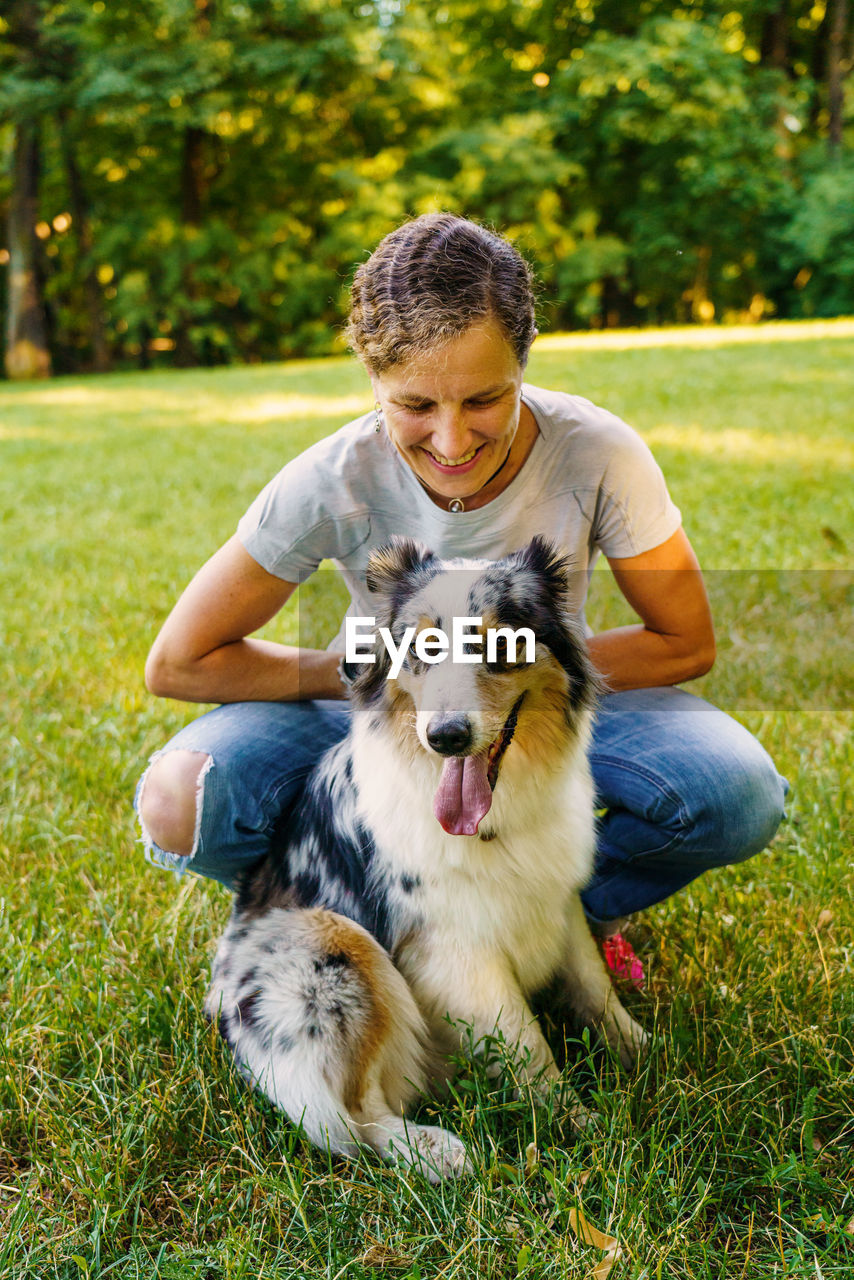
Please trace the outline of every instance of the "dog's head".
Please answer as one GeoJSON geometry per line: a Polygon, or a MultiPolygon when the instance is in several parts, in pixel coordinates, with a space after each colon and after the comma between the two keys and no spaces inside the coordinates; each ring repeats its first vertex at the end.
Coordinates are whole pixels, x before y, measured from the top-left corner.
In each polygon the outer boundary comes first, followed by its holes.
{"type": "Polygon", "coordinates": [[[435,758],[441,768],[433,809],[446,832],[473,835],[489,807],[506,755],[521,767],[555,767],[576,739],[579,726],[594,697],[597,680],[587,656],[586,645],[569,613],[570,567],[543,538],[535,537],[526,547],[498,561],[470,560],[443,561],[413,540],[398,539],[372,553],[367,570],[367,584],[376,601],[375,661],[362,667],[352,690],[355,705],[381,713],[410,747],[415,745],[435,758]]]}

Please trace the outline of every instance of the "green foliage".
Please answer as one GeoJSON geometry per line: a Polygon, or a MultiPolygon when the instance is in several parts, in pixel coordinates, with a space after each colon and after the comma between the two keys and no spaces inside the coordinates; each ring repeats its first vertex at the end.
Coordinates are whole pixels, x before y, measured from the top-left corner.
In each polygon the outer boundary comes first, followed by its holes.
{"type": "Polygon", "coordinates": [[[598,213],[598,221],[631,248],[630,268],[621,282],[640,313],[692,318],[678,303],[692,300],[694,318],[710,319],[716,310],[698,311],[713,287],[720,307],[744,299],[763,234],[763,217],[779,198],[782,183],[772,127],[777,105],[778,77],[758,71],[746,76],[745,66],[730,55],[715,28],[705,23],[658,19],[641,26],[631,40],[598,33],[587,43],[581,56],[556,78],[555,99],[563,123],[558,141],[574,149],[586,178],[576,198],[598,213]]]}
{"type": "MultiPolygon", "coordinates": [[[[531,257],[543,281],[543,326],[558,328],[854,312],[848,250],[849,169],[843,155],[835,171],[818,161],[828,126],[825,67],[829,21],[821,4],[797,15],[768,0],[745,0],[737,9],[713,2],[529,0],[523,5],[465,0],[438,6],[422,0],[272,0],[263,4],[238,0],[13,0],[0,24],[0,129],[34,121],[41,134],[42,271],[56,368],[81,368],[92,362],[98,328],[114,361],[212,364],[334,350],[345,310],[348,273],[382,235],[407,216],[435,208],[451,208],[505,229],[531,257]]],[[[0,174],[0,203],[8,194],[9,178],[0,174]]]]}
{"type": "Polygon", "coordinates": [[[809,157],[803,187],[796,200],[792,199],[792,215],[782,234],[784,259],[790,270],[795,269],[800,273],[798,303],[792,305],[792,312],[810,316],[830,316],[852,309],[854,297],[854,157],[829,158],[819,153],[809,157]]]}

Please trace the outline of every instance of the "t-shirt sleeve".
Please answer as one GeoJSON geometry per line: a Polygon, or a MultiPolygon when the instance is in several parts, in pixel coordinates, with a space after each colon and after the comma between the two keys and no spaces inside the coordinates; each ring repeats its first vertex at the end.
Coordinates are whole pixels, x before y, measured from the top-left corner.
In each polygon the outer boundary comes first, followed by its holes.
{"type": "Polygon", "coordinates": [[[660,545],[675,533],[681,524],[681,513],[670,497],[665,479],[648,446],[634,430],[620,420],[609,415],[609,448],[593,517],[592,541],[608,558],[621,558],[639,555],[660,545]]]}
{"type": "Polygon", "coordinates": [[[237,534],[248,553],[268,572],[289,582],[302,583],[313,573],[324,559],[343,560],[370,538],[371,524],[369,512],[362,506],[349,504],[340,490],[331,480],[315,450],[310,450],[286,465],[261,492],[238,523],[237,534]]]}

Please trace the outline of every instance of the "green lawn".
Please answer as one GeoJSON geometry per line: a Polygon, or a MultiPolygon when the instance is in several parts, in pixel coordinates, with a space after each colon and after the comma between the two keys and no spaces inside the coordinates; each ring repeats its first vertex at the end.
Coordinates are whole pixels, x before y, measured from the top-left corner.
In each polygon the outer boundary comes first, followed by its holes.
{"type": "MultiPolygon", "coordinates": [[[[142,688],[143,659],[162,619],[193,570],[227,537],[254,494],[286,459],[371,404],[365,375],[346,359],[225,370],[116,375],[0,388],[0,682],[4,728],[0,745],[0,932],[3,1024],[0,1075],[0,1274],[4,1277],[168,1277],[174,1280],[275,1277],[588,1277],[603,1255],[573,1231],[573,1208],[621,1242],[613,1280],[854,1275],[854,863],[851,835],[852,444],[854,409],[854,322],[749,331],[542,340],[530,363],[530,380],[580,393],[628,418],[653,446],[707,573],[718,621],[719,663],[697,687],[757,732],[793,785],[788,822],[767,854],[698,882],[636,923],[651,984],[626,1000],[641,1022],[659,1032],[656,1050],[634,1079],[579,1041],[567,1046],[576,1085],[602,1116],[598,1134],[575,1140],[559,1108],[538,1110],[469,1070],[448,1105],[424,1104],[472,1142],[481,1170],[474,1180],[439,1188],[370,1159],[330,1163],[239,1082],[200,1013],[211,949],[229,911],[220,887],[151,870],[143,862],[129,809],[133,784],[148,755],[196,709],[154,700],[142,688]]],[[[605,573],[597,575],[589,615],[597,627],[626,619],[605,573]]],[[[317,598],[302,602],[302,633],[329,631],[332,607],[317,598]]],[[[295,606],[270,625],[269,635],[296,640],[300,618],[295,606]]]]}

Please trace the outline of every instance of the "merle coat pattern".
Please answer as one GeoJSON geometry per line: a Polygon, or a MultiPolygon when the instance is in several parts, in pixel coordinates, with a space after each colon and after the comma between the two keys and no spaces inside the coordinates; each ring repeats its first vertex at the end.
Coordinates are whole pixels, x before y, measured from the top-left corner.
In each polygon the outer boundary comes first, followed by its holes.
{"type": "Polygon", "coordinates": [[[409,650],[398,679],[389,679],[390,661],[383,645],[354,681],[352,731],[317,762],[299,806],[269,857],[240,881],[231,920],[219,946],[206,1005],[243,1074],[322,1147],[350,1155],[363,1145],[421,1168],[432,1180],[466,1171],[470,1160],[460,1140],[447,1130],[406,1121],[406,1110],[420,1092],[448,1075],[447,1057],[464,1043],[477,1046],[497,1033],[503,1038],[518,1077],[546,1087],[560,1075],[527,1000],[556,979],[571,1007],[629,1063],[644,1046],[645,1034],[619,1003],[585,921],[577,893],[591,873],[594,843],[593,792],[586,752],[596,682],[583,641],[568,620],[568,567],[539,538],[501,561],[442,561],[413,542],[401,539],[371,554],[367,582],[377,601],[377,619],[399,642],[407,626],[451,628],[452,616],[483,618],[483,627],[530,627],[537,637],[533,662],[500,644],[492,662],[425,662],[409,650]]]}

